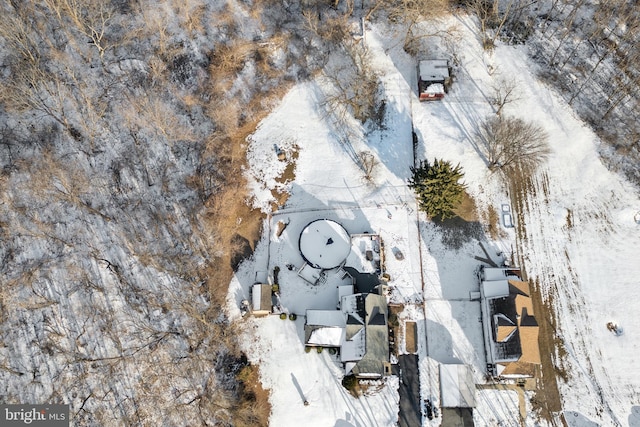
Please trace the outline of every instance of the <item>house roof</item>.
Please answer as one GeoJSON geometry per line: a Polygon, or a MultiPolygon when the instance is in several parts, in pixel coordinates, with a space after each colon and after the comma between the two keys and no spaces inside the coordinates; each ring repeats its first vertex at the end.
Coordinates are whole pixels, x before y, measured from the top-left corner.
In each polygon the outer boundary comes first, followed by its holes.
{"type": "Polygon", "coordinates": [[[505,279],[503,280],[487,281],[483,281],[481,289],[484,297],[488,299],[493,298],[505,297],[509,295],[509,282],[505,279]]]}
{"type": "Polygon", "coordinates": [[[520,377],[533,377],[535,373],[536,364],[520,361],[516,361],[518,362],[514,362],[502,365],[498,365],[498,372],[500,376],[508,378],[509,377],[517,378],[520,377]]]}
{"type": "Polygon", "coordinates": [[[444,59],[430,59],[426,60],[419,61],[419,76],[421,80],[434,82],[437,81],[442,81],[444,84],[444,80],[449,78],[449,72],[448,61],[444,59]]]}
{"type": "Polygon", "coordinates": [[[510,286],[511,291],[528,297],[530,296],[530,290],[529,283],[525,281],[512,279],[509,279],[508,282],[510,286]]]}
{"type": "Polygon", "coordinates": [[[500,342],[504,342],[511,338],[513,334],[517,329],[518,328],[514,325],[499,325],[497,331],[496,341],[500,342]]]}
{"type": "Polygon", "coordinates": [[[316,326],[343,327],[345,326],[345,318],[343,313],[339,310],[307,310],[306,315],[306,324],[316,326]]]}
{"type": "Polygon", "coordinates": [[[502,280],[506,279],[506,268],[499,268],[487,267],[485,266],[481,271],[482,276],[483,280],[487,281],[491,281],[502,280]]]}
{"type": "Polygon", "coordinates": [[[305,331],[305,343],[314,345],[331,346],[340,346],[340,342],[344,339],[344,334],[345,318],[343,314],[340,310],[307,310],[306,314],[305,331]]]}
{"type": "Polygon", "coordinates": [[[533,326],[521,326],[519,329],[521,340],[522,354],[520,361],[536,364],[541,364],[541,359],[538,342],[539,328],[537,325],[533,326]]]}
{"type": "MultiPolygon", "coordinates": [[[[533,314],[533,302],[530,296],[530,287],[528,282],[511,277],[507,280],[482,281],[482,288],[491,321],[491,330],[492,334],[491,349],[493,362],[499,365],[498,374],[502,376],[508,375],[515,376],[519,375],[530,376],[531,367],[541,362],[538,340],[539,330],[538,323],[533,314]],[[508,295],[502,296],[506,282],[508,290],[508,295]],[[492,296],[487,298],[487,294],[492,296]]],[[[484,269],[489,271],[491,276],[493,269],[484,269]]]]}
{"type": "Polygon", "coordinates": [[[353,338],[353,336],[360,332],[364,327],[363,322],[359,319],[351,315],[348,315],[346,325],[346,340],[349,340],[353,338]]]}
{"type": "Polygon", "coordinates": [[[325,346],[328,347],[339,347],[344,340],[344,335],[345,331],[344,328],[336,327],[317,327],[310,330],[310,335],[307,341],[308,344],[325,346]]]}
{"type": "Polygon", "coordinates": [[[349,339],[344,341],[343,340],[340,351],[341,361],[344,362],[357,362],[361,360],[366,353],[365,330],[366,329],[362,328],[349,339]]]}
{"type": "Polygon", "coordinates": [[[352,371],[355,375],[363,375],[372,374],[382,376],[385,374],[385,363],[389,363],[389,349],[388,328],[387,324],[388,312],[386,297],[373,293],[366,295],[365,302],[366,319],[365,324],[365,346],[366,352],[360,361],[358,361],[352,371]]]}
{"type": "Polygon", "coordinates": [[[365,315],[366,315],[365,308],[365,296],[362,294],[353,294],[351,295],[347,295],[342,297],[340,306],[342,312],[346,315],[350,315],[360,320],[360,322],[364,323],[365,315]]]}
{"type": "Polygon", "coordinates": [[[502,341],[498,341],[498,322],[504,322],[504,318],[508,319],[513,325],[517,325],[515,306],[510,298],[504,297],[502,298],[494,298],[488,300],[488,304],[491,315],[491,323],[492,343],[494,362],[516,361],[521,357],[520,339],[518,328],[510,334],[506,340],[502,341]]]}
{"type": "Polygon", "coordinates": [[[363,376],[383,376],[385,372],[385,365],[389,362],[388,313],[386,297],[376,294],[361,294],[343,295],[341,299],[340,310],[307,310],[305,326],[305,344],[332,347],[340,347],[341,360],[345,365],[345,372],[363,376]]]}
{"type": "Polygon", "coordinates": [[[443,94],[445,93],[445,89],[443,84],[439,83],[432,83],[434,84],[429,84],[426,89],[422,92],[425,93],[433,95],[439,94],[443,94]]]}
{"type": "Polygon", "coordinates": [[[442,408],[471,407],[476,407],[475,392],[475,385],[472,372],[468,365],[462,365],[440,364],[440,377],[441,399],[441,404],[442,408]]]}
{"type": "Polygon", "coordinates": [[[251,294],[252,298],[252,303],[253,311],[271,311],[272,307],[272,292],[271,285],[265,284],[255,284],[252,288],[251,294]]]}

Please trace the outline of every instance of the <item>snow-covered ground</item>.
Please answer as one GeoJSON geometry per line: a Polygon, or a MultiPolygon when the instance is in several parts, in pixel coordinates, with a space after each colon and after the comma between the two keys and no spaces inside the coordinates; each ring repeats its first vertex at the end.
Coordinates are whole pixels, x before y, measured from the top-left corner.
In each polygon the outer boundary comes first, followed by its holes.
{"type": "MultiPolygon", "coordinates": [[[[455,83],[443,103],[419,104],[415,90],[415,61],[400,49],[396,39],[382,27],[370,26],[366,38],[375,69],[379,70],[388,102],[384,130],[368,133],[361,131],[345,145],[327,120],[318,81],[296,85],[250,139],[249,154],[255,204],[268,210],[277,179],[286,165],[277,159],[274,145],[288,153],[298,149],[295,180],[286,186],[291,195],[285,207],[268,217],[263,238],[251,260],[243,264],[230,286],[230,309],[239,317],[238,307],[259,272],[270,272],[278,265],[283,309],[301,315],[306,308],[334,308],[336,301],[335,290],[307,285],[286,264],[299,267],[304,263],[297,246],[300,232],[313,219],[329,218],[340,222],[349,233],[378,232],[385,242],[392,301],[406,304],[404,317],[418,322],[422,398],[439,402],[438,363],[464,363],[472,366],[476,383],[483,384],[485,361],[479,303],[470,299],[469,292],[478,290],[474,272],[479,263],[473,256],[484,256],[477,242],[485,239],[481,225],[460,236],[420,218],[406,182],[413,161],[411,117],[419,139],[418,158],[442,158],[462,165],[468,190],[481,210],[511,201],[499,174],[490,174],[472,138],[478,122],[492,114],[491,87],[505,77],[516,77],[520,100],[506,106],[503,113],[539,122],[549,133],[552,154],[538,175],[537,185],[521,218],[527,234],[520,244],[529,278],[540,284],[544,297],[554,305],[559,326],[556,332],[567,353],[558,363],[568,372],[568,382],[559,384],[568,425],[640,425],[640,371],[635,363],[640,349],[640,302],[634,295],[640,272],[640,227],[632,217],[640,208],[640,200],[632,188],[602,165],[597,154],[598,139],[551,89],[539,83],[523,47],[498,46],[492,54],[481,51],[473,21],[465,18],[447,23],[457,27],[455,83]],[[352,160],[352,154],[365,150],[374,153],[379,163],[369,183],[352,160]],[[604,325],[613,320],[623,328],[622,336],[614,336],[604,325]],[[275,233],[278,220],[289,224],[279,238],[275,233]],[[397,260],[391,250],[401,251],[405,258],[397,260]]],[[[370,387],[368,394],[356,400],[340,385],[341,369],[330,353],[304,353],[303,316],[294,322],[271,316],[265,319],[247,319],[245,348],[252,362],[259,363],[262,381],[271,393],[271,425],[367,426],[395,424],[398,412],[397,377],[388,377],[384,387],[370,387]]],[[[476,425],[519,425],[522,412],[525,425],[546,425],[532,413],[528,402],[520,403],[517,390],[477,389],[476,425]]],[[[484,244],[489,250],[509,255],[517,249],[515,231],[503,229],[501,241],[484,244]]],[[[440,419],[424,420],[424,425],[439,425],[440,419]]]]}

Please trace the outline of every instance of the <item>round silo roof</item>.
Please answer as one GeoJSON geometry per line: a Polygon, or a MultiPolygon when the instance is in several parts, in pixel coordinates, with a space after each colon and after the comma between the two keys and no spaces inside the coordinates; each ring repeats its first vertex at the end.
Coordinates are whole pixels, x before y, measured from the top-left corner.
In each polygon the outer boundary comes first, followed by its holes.
{"type": "Polygon", "coordinates": [[[302,255],[306,262],[315,268],[326,269],[330,269],[338,267],[345,261],[351,250],[350,236],[342,225],[333,220],[321,219],[310,222],[301,232],[299,242],[299,248],[302,255]]]}

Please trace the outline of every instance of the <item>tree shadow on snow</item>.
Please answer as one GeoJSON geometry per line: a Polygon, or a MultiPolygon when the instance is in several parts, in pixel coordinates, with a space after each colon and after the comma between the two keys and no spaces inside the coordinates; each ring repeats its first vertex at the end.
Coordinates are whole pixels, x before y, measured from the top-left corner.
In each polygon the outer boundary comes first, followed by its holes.
{"type": "MultiPolygon", "coordinates": [[[[230,259],[230,264],[233,270],[233,271],[237,271],[240,264],[245,260],[251,257],[253,253],[253,249],[250,241],[245,237],[237,233],[231,238],[230,245],[232,252],[230,259]]],[[[255,244],[258,242],[254,242],[254,246],[255,244]]]]}
{"type": "Polygon", "coordinates": [[[441,235],[441,238],[443,245],[450,249],[457,250],[461,249],[465,244],[474,240],[481,241],[487,240],[481,223],[476,221],[467,221],[459,217],[455,217],[449,219],[434,221],[434,224],[441,235]]]}
{"type": "Polygon", "coordinates": [[[640,406],[632,406],[631,410],[631,414],[629,415],[628,420],[629,427],[640,427],[640,406]]]}
{"type": "Polygon", "coordinates": [[[440,363],[447,364],[459,364],[463,363],[453,354],[453,341],[452,336],[448,329],[443,325],[437,322],[427,319],[426,324],[426,332],[429,342],[430,343],[434,343],[437,345],[430,345],[428,351],[430,357],[440,363]]]}
{"type": "Polygon", "coordinates": [[[565,411],[563,414],[566,424],[570,427],[599,427],[601,425],[589,419],[585,416],[578,412],[572,411],[565,411]]]}
{"type": "Polygon", "coordinates": [[[412,133],[411,113],[409,110],[403,109],[404,105],[388,101],[386,101],[383,116],[380,120],[381,124],[375,127],[366,134],[366,143],[370,150],[375,153],[379,161],[392,173],[397,177],[404,180],[410,176],[410,169],[414,164],[414,141],[412,133]]]}

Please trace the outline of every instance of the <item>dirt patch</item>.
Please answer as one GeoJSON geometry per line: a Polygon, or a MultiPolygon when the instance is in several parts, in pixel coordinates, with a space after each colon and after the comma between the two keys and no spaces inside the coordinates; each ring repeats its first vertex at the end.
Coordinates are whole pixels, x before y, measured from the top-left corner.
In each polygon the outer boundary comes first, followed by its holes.
{"type": "Polygon", "coordinates": [[[415,354],[417,351],[417,343],[416,339],[417,335],[417,327],[416,322],[410,321],[405,323],[405,344],[407,352],[415,354]]]}
{"type": "Polygon", "coordinates": [[[275,180],[278,182],[284,184],[294,181],[296,176],[295,173],[296,163],[299,156],[299,148],[296,144],[293,148],[290,154],[285,155],[285,161],[287,161],[287,165],[283,173],[275,180]]]}
{"type": "Polygon", "coordinates": [[[397,357],[398,353],[398,344],[400,341],[401,336],[400,323],[398,319],[398,315],[404,310],[404,305],[400,304],[389,304],[389,316],[388,321],[390,332],[390,339],[392,346],[392,350],[397,357]]]}
{"type": "Polygon", "coordinates": [[[280,237],[290,222],[285,222],[281,220],[277,222],[276,227],[276,237],[280,237]]]}
{"type": "MultiPolygon", "coordinates": [[[[295,180],[295,170],[297,162],[296,162],[299,156],[299,146],[294,146],[291,152],[287,154],[283,152],[285,159],[280,161],[287,161],[287,165],[283,173],[275,180],[280,184],[285,185],[295,180]]],[[[284,206],[289,197],[289,192],[284,189],[275,189],[271,191],[275,201],[272,205],[272,211],[276,211],[284,206]]]]}

